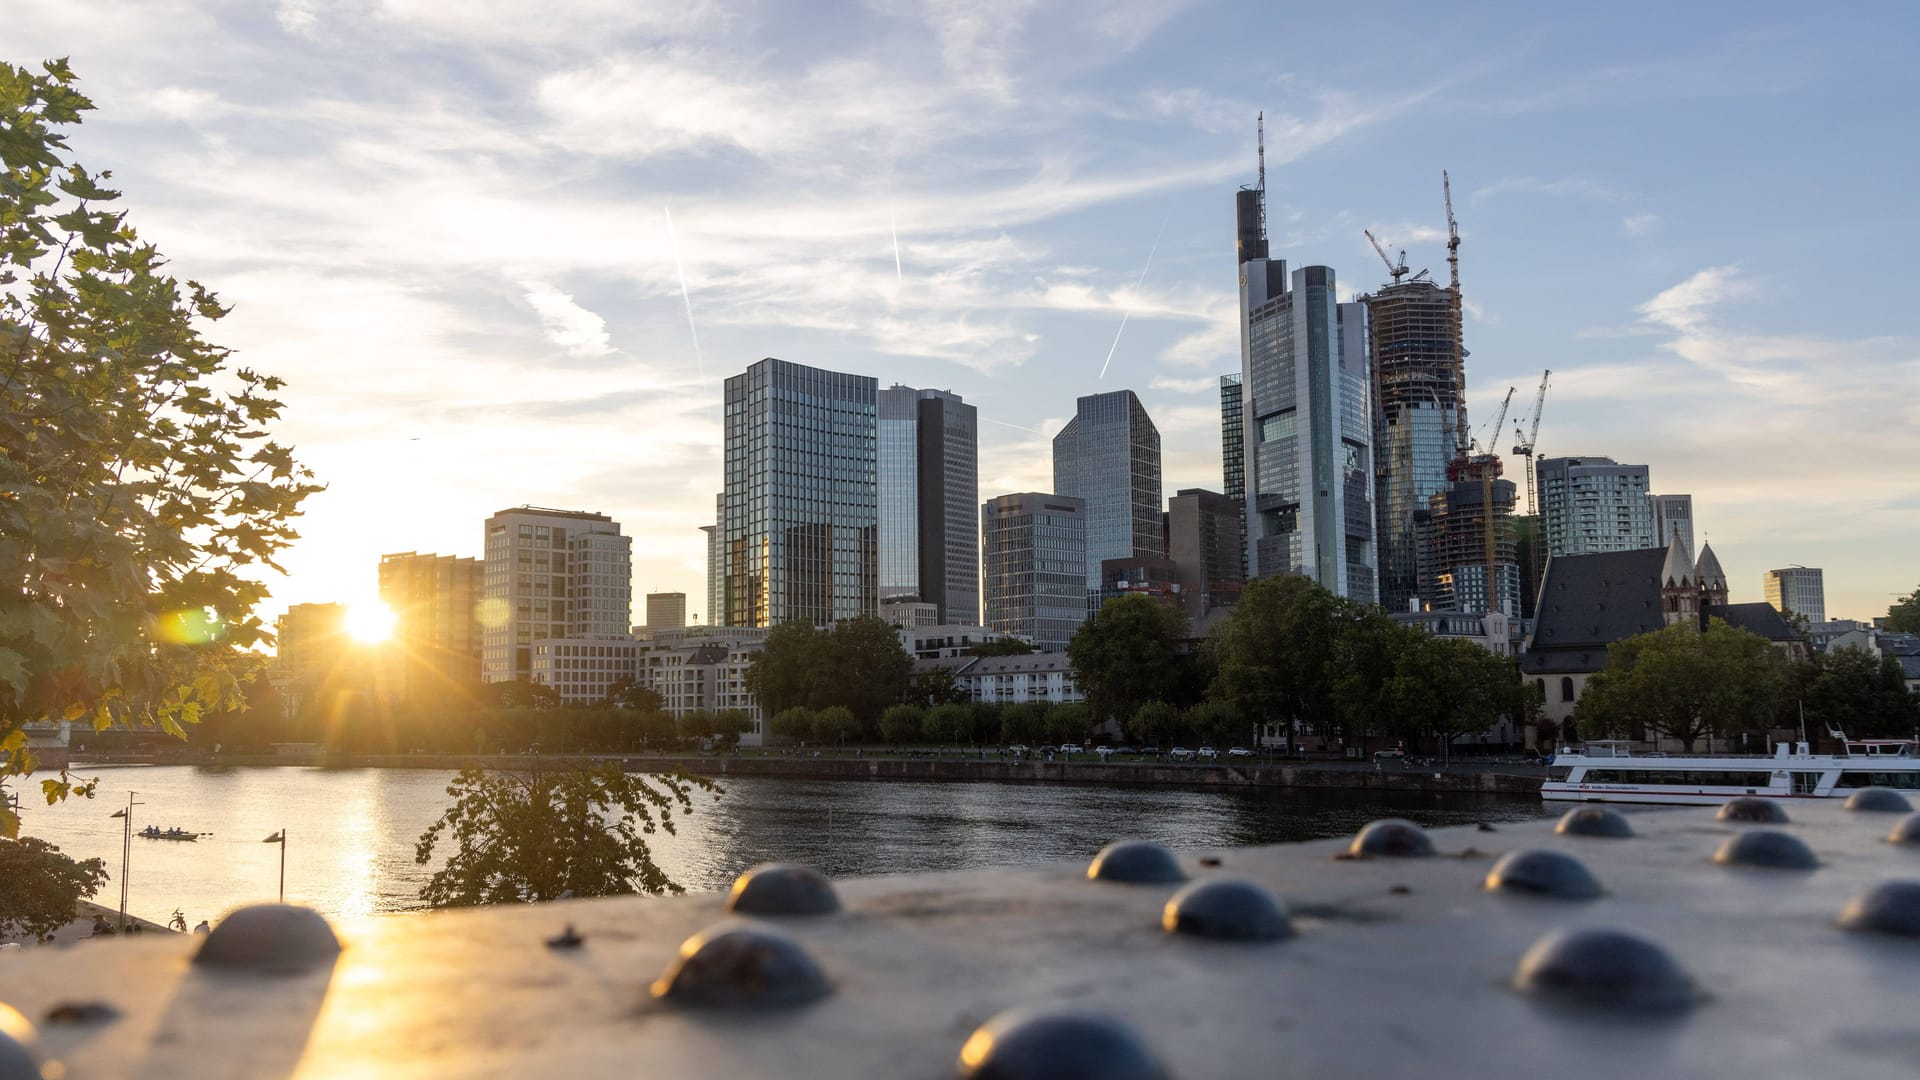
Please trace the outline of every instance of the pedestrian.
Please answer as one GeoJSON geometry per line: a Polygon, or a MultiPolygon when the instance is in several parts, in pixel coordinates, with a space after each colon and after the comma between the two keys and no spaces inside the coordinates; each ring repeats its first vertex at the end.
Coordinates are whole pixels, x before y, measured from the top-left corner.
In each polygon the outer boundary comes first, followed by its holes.
{"type": "Polygon", "coordinates": [[[206,934],[210,933],[210,926],[208,921],[204,919],[195,926],[193,934],[206,934]]]}

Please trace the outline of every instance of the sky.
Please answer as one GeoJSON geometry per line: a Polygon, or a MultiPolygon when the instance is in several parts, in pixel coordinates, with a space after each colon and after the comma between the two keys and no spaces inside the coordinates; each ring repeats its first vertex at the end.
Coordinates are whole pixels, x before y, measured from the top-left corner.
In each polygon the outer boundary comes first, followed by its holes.
{"type": "Polygon", "coordinates": [[[1518,417],[1552,368],[1537,451],[1649,464],[1655,492],[1693,494],[1697,534],[1718,552],[1737,600],[1761,600],[1764,570],[1798,564],[1824,568],[1828,617],[1871,618],[1920,581],[1920,309],[1902,272],[1920,244],[1912,198],[1920,11],[1909,4],[1360,5],[1129,0],[881,0],[843,4],[470,0],[9,0],[0,57],[16,64],[67,55],[98,109],[70,139],[78,161],[111,171],[141,235],[235,308],[212,332],[243,364],[287,379],[281,437],[329,488],[311,499],[266,616],[293,602],[371,600],[381,553],[480,554],[485,517],[521,503],[606,512],[634,537],[635,595],[682,590],[704,620],[704,533],[721,479],[721,381],[766,356],[959,393],[980,408],[981,497],[1051,486],[1050,440],[1085,393],[1135,389],[1162,432],[1165,489],[1222,486],[1216,379],[1239,368],[1232,192],[1255,179],[1255,114],[1264,111],[1273,257],[1335,267],[1343,293],[1375,289],[1387,276],[1362,229],[1445,280],[1443,168],[1460,222],[1471,422],[1483,427],[1511,385],[1518,417]]]}

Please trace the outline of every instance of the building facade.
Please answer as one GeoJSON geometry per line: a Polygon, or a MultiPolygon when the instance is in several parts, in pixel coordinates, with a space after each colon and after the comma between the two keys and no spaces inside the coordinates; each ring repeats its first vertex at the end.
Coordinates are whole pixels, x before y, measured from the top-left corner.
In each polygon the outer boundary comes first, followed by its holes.
{"type": "Polygon", "coordinates": [[[1244,403],[1241,376],[1238,372],[1220,377],[1220,395],[1222,442],[1223,492],[1235,504],[1240,536],[1239,577],[1244,583],[1247,569],[1245,507],[1246,495],[1245,478],[1244,403]]]}
{"type": "Polygon", "coordinates": [[[880,598],[910,596],[936,605],[940,622],[973,623],[979,619],[978,428],[976,409],[949,391],[896,386],[879,390],[877,399],[878,553],[880,598]]]}
{"type": "Polygon", "coordinates": [[[1169,554],[1175,566],[1182,604],[1191,624],[1198,628],[1212,612],[1236,604],[1245,584],[1242,560],[1245,548],[1241,525],[1245,499],[1202,489],[1182,489],[1169,501],[1167,524],[1169,554]]]}
{"type": "Polygon", "coordinates": [[[988,644],[1017,639],[983,626],[967,626],[947,624],[918,627],[904,627],[897,631],[902,647],[915,660],[947,659],[969,655],[972,649],[988,644]]]}
{"type": "Polygon", "coordinates": [[[347,605],[335,603],[293,604],[275,620],[275,659],[269,671],[289,717],[303,713],[334,691],[365,689],[369,680],[346,627],[347,605]]]}
{"type": "Polygon", "coordinates": [[[1177,610],[1185,611],[1177,567],[1171,559],[1151,556],[1102,560],[1100,602],[1131,596],[1143,597],[1177,610]]]}
{"type": "Polygon", "coordinates": [[[878,613],[876,413],[877,383],[873,378],[828,371],[768,358],[725,381],[725,484],[718,531],[723,564],[722,607],[713,622],[728,626],[767,627],[798,618],[822,627],[843,619],[878,613]]]}
{"type": "Polygon", "coordinates": [[[663,712],[678,719],[694,712],[742,712],[751,724],[740,740],[743,747],[764,745],[764,717],[758,703],[745,689],[745,676],[754,655],[763,649],[767,631],[759,628],[695,626],[650,632],[645,640],[637,643],[636,681],[661,695],[663,712]]]}
{"type": "Polygon", "coordinates": [[[637,681],[639,645],[630,637],[623,639],[597,638],[555,638],[534,644],[531,681],[555,690],[564,705],[596,705],[606,703],[615,684],[622,680],[637,681]]]}
{"type": "Polygon", "coordinates": [[[1510,480],[1485,478],[1477,473],[1490,469],[1497,475],[1499,458],[1484,454],[1461,464],[1459,476],[1430,498],[1427,519],[1415,535],[1424,548],[1418,561],[1427,574],[1418,595],[1406,601],[1443,611],[1476,612],[1494,611],[1513,621],[1522,618],[1522,578],[1513,513],[1517,488],[1510,480]],[[1489,572],[1494,579],[1489,593],[1489,572]]]}
{"type": "Polygon", "coordinates": [[[1285,260],[1269,260],[1264,229],[1264,191],[1239,192],[1240,297],[1247,537],[1250,578],[1290,573],[1306,576],[1338,595],[1373,603],[1378,595],[1375,535],[1372,414],[1365,304],[1338,302],[1334,270],[1313,265],[1288,273],[1285,260]]]}
{"type": "Polygon", "coordinates": [[[983,548],[985,555],[986,626],[999,633],[1024,638],[1043,652],[1062,651],[1088,614],[1086,566],[1086,505],[1080,499],[1045,493],[1016,493],[993,498],[982,507],[983,548]]]}
{"type": "Polygon", "coordinates": [[[1078,398],[1076,414],[1053,439],[1053,472],[1055,493],[1084,502],[1085,560],[1083,571],[1085,597],[1097,598],[1100,588],[1100,563],[1106,559],[1164,555],[1164,533],[1161,521],[1161,442],[1156,427],[1133,391],[1123,390],[1078,398]]]}
{"type": "Polygon", "coordinates": [[[485,591],[485,569],[478,559],[409,552],[382,555],[378,570],[379,597],[395,617],[390,645],[395,695],[402,701],[423,702],[456,699],[470,695],[481,679],[482,628],[476,616],[485,591]]]}
{"type": "Polygon", "coordinates": [[[631,625],[631,538],[621,534],[620,525],[604,514],[523,506],[495,513],[485,524],[484,557],[485,595],[478,614],[482,627],[482,679],[489,683],[532,679],[537,646],[556,640],[601,641],[628,639],[631,625]]]}
{"type": "Polygon", "coordinates": [[[1644,465],[1623,465],[1605,457],[1542,457],[1535,460],[1544,539],[1550,557],[1651,549],[1655,547],[1652,507],[1648,495],[1649,469],[1644,465]]]}
{"type": "Polygon", "coordinates": [[[1655,547],[1667,547],[1675,537],[1680,539],[1684,549],[1691,558],[1696,551],[1691,495],[1648,495],[1655,547]]]}
{"type": "Polygon", "coordinates": [[[662,629],[683,627],[687,625],[687,597],[684,592],[650,593],[645,596],[645,625],[648,629],[662,629]]]}
{"type": "Polygon", "coordinates": [[[1764,582],[1766,602],[1784,615],[1790,613],[1804,617],[1811,624],[1825,623],[1823,572],[1821,568],[1794,567],[1766,571],[1764,582]]]}
{"type": "Polygon", "coordinates": [[[1422,591],[1431,576],[1421,572],[1420,530],[1433,498],[1448,490],[1447,468],[1458,447],[1464,405],[1452,353],[1459,336],[1452,291],[1425,279],[1393,283],[1359,299],[1366,304],[1373,394],[1373,420],[1380,604],[1395,613],[1434,604],[1437,598],[1422,591]]]}

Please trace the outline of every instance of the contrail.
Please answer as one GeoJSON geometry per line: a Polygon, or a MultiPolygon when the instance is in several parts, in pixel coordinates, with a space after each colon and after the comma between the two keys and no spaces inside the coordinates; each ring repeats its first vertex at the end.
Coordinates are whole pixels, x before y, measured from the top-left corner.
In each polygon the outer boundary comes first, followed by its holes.
{"type": "Polygon", "coordinates": [[[1044,436],[1047,433],[1042,430],[1026,427],[1005,422],[993,419],[989,417],[980,416],[978,419],[1003,426],[1044,436]]]}
{"type": "Polygon", "coordinates": [[[903,284],[903,272],[893,203],[890,196],[888,205],[890,230],[892,237],[893,248],[896,264],[896,278],[897,284],[903,284]]]}
{"type": "Polygon", "coordinates": [[[671,249],[683,297],[691,336],[696,353],[697,368],[700,374],[704,376],[704,364],[691,305],[690,296],[677,243],[677,238],[671,214],[670,206],[664,206],[671,249]]]}
{"type": "MultiPolygon", "coordinates": [[[[1100,381],[1104,379],[1131,313],[1132,302],[1131,296],[1122,319],[1099,376],[1100,381]]],[[[1153,257],[1157,250],[1157,245],[1163,234],[1168,219],[1164,218],[1157,232],[1142,272],[1136,282],[1135,293],[1140,288],[1150,270],[1153,257]]]]}

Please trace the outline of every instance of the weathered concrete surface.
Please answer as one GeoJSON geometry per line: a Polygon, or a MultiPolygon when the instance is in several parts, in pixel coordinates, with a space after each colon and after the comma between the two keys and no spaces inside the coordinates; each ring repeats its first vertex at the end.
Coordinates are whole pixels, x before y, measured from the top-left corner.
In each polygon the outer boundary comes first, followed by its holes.
{"type": "MultiPolygon", "coordinates": [[[[1537,796],[1543,771],[1520,768],[1455,767],[1443,769],[1332,763],[1228,765],[1132,763],[1002,761],[954,756],[930,758],[875,757],[831,758],[714,755],[658,757],[654,756],[514,755],[480,757],[425,754],[339,757],[324,760],[326,767],[424,768],[452,770],[478,764],[493,768],[564,767],[618,763],[630,771],[652,772],[681,770],[714,777],[754,776],[828,780],[900,780],[979,781],[1213,787],[1283,787],[1405,792],[1444,792],[1537,796]]],[[[289,763],[269,757],[223,757],[219,764],[243,766],[284,766],[289,763]]]]}
{"type": "Polygon", "coordinates": [[[349,921],[337,927],[347,948],[331,970],[293,977],[235,976],[189,967],[190,938],[105,941],[0,958],[0,995],[38,1022],[58,1002],[105,1000],[126,1014],[104,1026],[42,1027],[43,1041],[74,1077],[647,1076],[680,1078],[947,1077],[973,1028],[1011,1006],[1073,1002],[1126,1020],[1183,1077],[1550,1077],[1561,1080],[1673,1077],[1912,1077],[1920,1072],[1920,941],[1842,931],[1834,921],[1852,897],[1886,878],[1920,878],[1920,850],[1882,842],[1898,815],[1848,813],[1836,805],[1793,805],[1790,830],[1822,859],[1811,873],[1714,866],[1711,853],[1742,826],[1717,822],[1706,808],[1634,814],[1634,839],[1555,836],[1550,823],[1434,831],[1438,858],[1337,860],[1347,841],[1181,854],[1189,875],[1240,875],[1275,891],[1292,907],[1295,937],[1257,944],[1178,939],[1160,930],[1161,907],[1178,886],[1089,882],[1082,864],[839,881],[842,914],[777,922],[814,956],[836,988],[830,997],[792,1010],[741,1014],[683,1009],[654,1001],[646,992],[687,936],[723,919],[724,895],[597,901],[349,921]],[[1515,966],[1532,943],[1555,928],[1624,927],[1660,942],[1706,994],[1692,1011],[1669,1016],[1619,1015],[1546,1005],[1512,989],[1515,966]],[[1598,900],[1570,901],[1486,893],[1480,883],[1497,854],[1538,846],[1579,857],[1607,891],[1598,900]],[[542,943],[571,922],[586,939],[582,948],[555,952],[542,943]]]}

